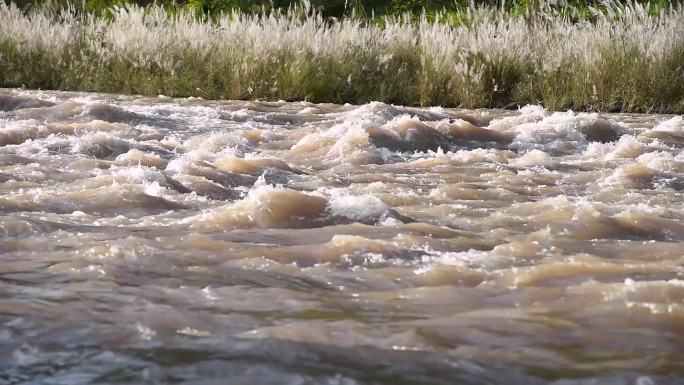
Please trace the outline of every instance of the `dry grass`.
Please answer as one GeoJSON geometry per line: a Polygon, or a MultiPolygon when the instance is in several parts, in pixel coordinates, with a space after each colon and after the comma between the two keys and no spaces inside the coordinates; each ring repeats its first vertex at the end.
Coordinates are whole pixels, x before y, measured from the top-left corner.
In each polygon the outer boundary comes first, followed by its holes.
{"type": "Polygon", "coordinates": [[[117,8],[110,20],[67,12],[55,13],[46,8],[27,14],[0,3],[0,86],[93,91],[229,99],[253,98],[361,103],[376,100],[393,103],[474,107],[500,107],[512,103],[541,103],[552,109],[684,112],[684,8],[679,4],[655,14],[649,14],[638,4],[623,6],[613,5],[596,14],[595,20],[576,21],[566,9],[561,13],[548,9],[522,17],[491,8],[471,8],[457,26],[407,18],[387,18],[378,23],[350,18],[333,22],[299,9],[269,15],[227,14],[212,21],[202,21],[189,14],[170,15],[161,8],[117,8]]]}

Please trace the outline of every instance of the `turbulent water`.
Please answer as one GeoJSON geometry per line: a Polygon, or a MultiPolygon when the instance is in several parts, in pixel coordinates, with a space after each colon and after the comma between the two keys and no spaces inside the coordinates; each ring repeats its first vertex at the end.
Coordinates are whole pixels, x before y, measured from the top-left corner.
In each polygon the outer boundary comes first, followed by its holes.
{"type": "Polygon", "coordinates": [[[377,102],[359,106],[277,102],[213,102],[196,99],[147,98],[77,93],[0,90],[0,384],[175,383],[204,384],[467,384],[641,385],[684,384],[684,122],[681,116],[550,112],[533,105],[516,111],[397,107],[377,102]]]}

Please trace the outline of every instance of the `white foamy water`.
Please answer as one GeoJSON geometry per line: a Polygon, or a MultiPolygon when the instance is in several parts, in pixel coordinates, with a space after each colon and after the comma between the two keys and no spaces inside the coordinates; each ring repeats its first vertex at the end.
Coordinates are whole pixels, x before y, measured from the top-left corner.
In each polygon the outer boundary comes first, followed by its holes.
{"type": "Polygon", "coordinates": [[[317,384],[684,384],[684,123],[681,116],[551,112],[532,105],[517,111],[413,108],[374,103],[361,106],[278,102],[228,102],[0,89],[0,384],[182,383],[317,384]]]}

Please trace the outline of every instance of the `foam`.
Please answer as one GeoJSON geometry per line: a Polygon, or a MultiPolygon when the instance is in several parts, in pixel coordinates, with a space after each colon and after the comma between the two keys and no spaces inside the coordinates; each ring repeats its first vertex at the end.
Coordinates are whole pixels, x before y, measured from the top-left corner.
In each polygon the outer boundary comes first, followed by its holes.
{"type": "Polygon", "coordinates": [[[553,165],[553,159],[550,155],[543,151],[534,149],[517,158],[510,160],[509,163],[514,166],[525,167],[533,167],[537,166],[546,167],[553,165]]]}

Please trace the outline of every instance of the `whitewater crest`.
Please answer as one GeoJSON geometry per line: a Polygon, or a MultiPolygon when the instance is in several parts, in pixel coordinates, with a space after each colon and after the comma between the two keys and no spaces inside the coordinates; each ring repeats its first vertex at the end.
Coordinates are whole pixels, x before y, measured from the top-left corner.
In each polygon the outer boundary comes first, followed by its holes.
{"type": "Polygon", "coordinates": [[[215,101],[0,89],[0,293],[0,358],[0,381],[51,375],[56,383],[139,382],[198,382],[219,373],[242,373],[229,379],[236,383],[348,384],[389,383],[400,377],[416,383],[511,384],[672,384],[684,381],[681,340],[684,311],[684,123],[681,116],[555,112],[533,105],[512,111],[401,107],[375,102],[359,106],[278,102],[215,101]]]}

